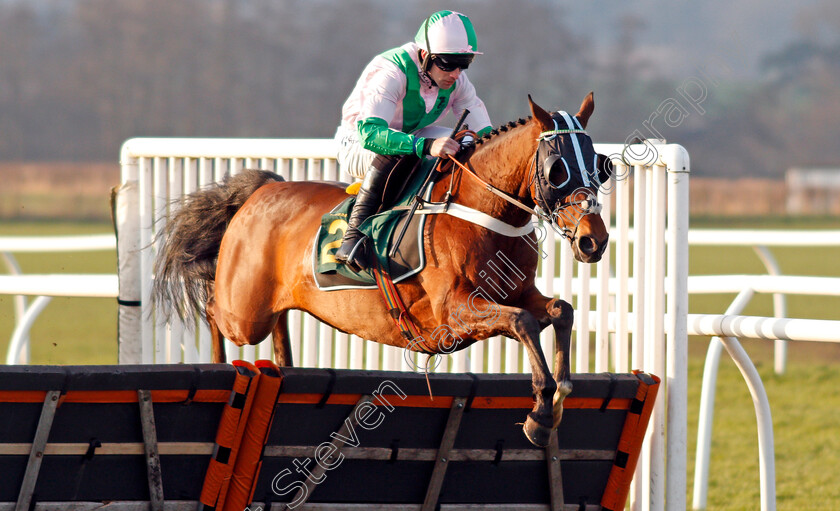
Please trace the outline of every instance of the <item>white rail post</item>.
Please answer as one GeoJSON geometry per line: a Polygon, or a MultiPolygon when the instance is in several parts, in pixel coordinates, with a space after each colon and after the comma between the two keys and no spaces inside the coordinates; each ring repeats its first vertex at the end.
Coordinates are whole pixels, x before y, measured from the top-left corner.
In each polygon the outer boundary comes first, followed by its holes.
{"type": "Polygon", "coordinates": [[[141,315],[141,336],[142,342],[141,363],[150,364],[155,362],[155,351],[154,326],[151,307],[153,264],[153,253],[151,245],[152,236],[153,212],[152,208],[153,198],[153,174],[150,158],[140,157],[138,161],[140,179],[139,224],[140,239],[139,252],[139,263],[141,279],[140,291],[141,315]]]}
{"type": "MultiPolygon", "coordinates": [[[[664,318],[665,312],[665,239],[666,167],[657,164],[652,166],[649,176],[649,210],[648,218],[649,226],[645,258],[648,263],[646,293],[650,299],[646,304],[645,369],[657,375],[666,375],[666,358],[664,318]]],[[[650,442],[649,456],[648,497],[651,510],[665,510],[666,459],[665,446],[665,412],[666,396],[658,393],[648,429],[650,442]]]]}
{"type": "MultiPolygon", "coordinates": [[[[646,207],[647,201],[646,168],[641,165],[634,165],[634,210],[633,223],[634,227],[633,262],[633,276],[634,280],[633,303],[634,324],[632,330],[632,339],[630,357],[631,367],[640,368],[644,366],[645,306],[645,268],[644,249],[646,245],[647,218],[646,207]]],[[[645,440],[640,460],[636,468],[632,490],[631,505],[632,511],[649,511],[649,500],[646,486],[649,486],[649,466],[647,449],[650,443],[645,440]]]]}
{"type": "Polygon", "coordinates": [[[626,372],[630,370],[629,341],[630,252],[630,242],[629,238],[630,222],[630,191],[629,180],[631,168],[623,163],[614,163],[617,170],[616,188],[616,226],[617,234],[615,248],[617,288],[615,305],[618,316],[616,321],[614,355],[614,372],[626,372]]]}
{"type": "MultiPolygon", "coordinates": [[[[20,341],[23,345],[24,349],[20,351],[20,355],[10,363],[7,358],[7,364],[12,364],[16,363],[23,364],[28,364],[30,359],[29,328],[23,330],[22,338],[20,341]]],[[[15,324],[19,325],[23,322],[27,309],[27,297],[24,295],[14,295],[14,302],[15,324]]],[[[11,252],[0,251],[0,255],[3,259],[11,275],[22,275],[20,267],[11,252]]],[[[17,332],[17,326],[11,338],[15,339],[17,332]]],[[[10,341],[10,347],[14,344],[10,341]]]]}
{"type": "Polygon", "coordinates": [[[687,326],[688,304],[688,270],[689,189],[690,167],[689,154],[680,146],[669,146],[672,153],[668,159],[668,200],[667,249],[666,370],[667,411],[666,464],[666,481],[665,502],[668,510],[681,511],[685,509],[687,455],[687,395],[688,339],[687,326]]]}
{"type": "MultiPolygon", "coordinates": [[[[704,368],[703,383],[701,398],[695,468],[694,492],[692,505],[694,509],[706,509],[708,486],[708,476],[714,406],[715,386],[722,347],[725,347],[745,379],[752,397],[756,413],[758,434],[761,504],[761,511],[776,511],[774,437],[769,401],[757,370],[741,345],[734,337],[713,337],[710,343],[704,368]]],[[[740,314],[755,293],[752,289],[747,288],[740,292],[724,314],[728,316],[740,314]]]]}
{"type": "Polygon", "coordinates": [[[29,349],[29,330],[37,317],[51,300],[51,296],[37,296],[31,305],[20,319],[13,332],[7,354],[6,365],[24,364],[28,364],[28,356],[24,359],[24,355],[29,349]]]}
{"type": "Polygon", "coordinates": [[[756,414],[758,435],[760,482],[761,496],[760,494],[761,511],[776,511],[774,436],[771,412],[766,392],[757,370],[748,355],[736,338],[728,337],[722,339],[724,346],[741,372],[747,383],[753,402],[756,414]]]}
{"type": "Polygon", "coordinates": [[[118,310],[118,364],[137,364],[142,362],[142,342],[140,338],[142,309],[141,296],[141,269],[137,255],[140,247],[140,237],[139,204],[140,200],[139,179],[139,159],[132,155],[127,142],[122,147],[120,156],[121,174],[121,185],[112,193],[112,203],[117,241],[117,256],[119,285],[118,310]]]}
{"type": "MultiPolygon", "coordinates": [[[[720,338],[716,336],[711,338],[708,348],[702,381],[702,386],[699,413],[693,497],[692,505],[694,509],[705,509],[707,504],[708,473],[711,447],[712,426],[718,369],[720,357],[723,350],[723,345],[720,338]]],[[[736,315],[741,313],[754,295],[753,289],[745,288],[736,297],[724,313],[728,315],[736,315]]]]}
{"type": "MultiPolygon", "coordinates": [[[[153,192],[151,214],[150,233],[152,244],[149,253],[149,271],[151,275],[156,256],[160,253],[164,237],[158,235],[165,227],[165,221],[168,215],[168,205],[167,186],[171,159],[160,157],[152,157],[153,192]]],[[[171,362],[167,359],[167,334],[169,330],[168,325],[161,314],[155,314],[153,331],[154,345],[154,351],[153,362],[158,364],[171,362]]],[[[151,300],[151,282],[149,288],[149,300],[151,300]]]]}
{"type": "MultiPolygon", "coordinates": [[[[764,265],[770,275],[781,275],[781,271],[777,261],[768,248],[762,244],[752,247],[764,265]]],[[[774,367],[776,374],[783,374],[786,369],[786,365],[788,346],[787,341],[776,339],[774,342],[774,367]]],[[[773,293],[774,313],[774,317],[787,317],[786,297],[784,293],[773,293]]]]}
{"type": "MultiPolygon", "coordinates": [[[[610,309],[611,299],[609,291],[609,286],[611,263],[611,250],[608,242],[601,259],[597,264],[597,277],[596,307],[598,314],[596,330],[595,353],[595,372],[609,372],[609,349],[610,333],[608,317],[610,309]]],[[[612,207],[612,197],[603,191],[599,191],[599,200],[603,205],[601,214],[602,220],[606,226],[610,226],[612,207]]],[[[611,180],[604,186],[615,188],[615,181],[611,180]]]]}

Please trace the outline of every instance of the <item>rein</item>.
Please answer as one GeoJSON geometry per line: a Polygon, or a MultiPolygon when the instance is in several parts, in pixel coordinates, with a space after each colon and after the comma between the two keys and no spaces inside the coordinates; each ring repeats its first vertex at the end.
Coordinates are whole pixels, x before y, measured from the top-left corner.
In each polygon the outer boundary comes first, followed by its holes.
{"type": "MultiPolygon", "coordinates": [[[[488,183],[478,176],[468,159],[465,165],[452,156],[448,156],[449,160],[462,171],[476,180],[487,190],[502,198],[508,202],[533,215],[542,217],[537,211],[527,206],[508,194],[488,183]]],[[[456,134],[455,139],[460,143],[466,136],[470,136],[475,139],[478,135],[474,132],[469,130],[464,130],[456,134]]],[[[450,198],[454,180],[454,170],[450,177],[450,186],[446,196],[447,203],[450,198]]]]}
{"type": "Polygon", "coordinates": [[[474,179],[478,181],[487,190],[495,194],[510,203],[530,213],[531,214],[542,218],[543,216],[536,210],[527,206],[521,202],[499,189],[488,183],[478,176],[471,164],[468,161],[466,166],[460,162],[452,158],[453,163],[459,167],[459,169],[465,172],[474,179]]]}

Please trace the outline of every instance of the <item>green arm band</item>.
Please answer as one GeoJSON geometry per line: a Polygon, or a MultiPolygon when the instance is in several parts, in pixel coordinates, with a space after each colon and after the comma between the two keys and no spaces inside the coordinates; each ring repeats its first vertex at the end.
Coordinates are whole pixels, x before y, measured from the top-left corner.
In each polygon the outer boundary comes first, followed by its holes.
{"type": "Polygon", "coordinates": [[[484,136],[492,131],[492,126],[488,126],[478,131],[477,134],[478,138],[480,138],[484,136]]]}
{"type": "Polygon", "coordinates": [[[425,139],[389,128],[386,121],[380,118],[371,117],[357,122],[357,127],[362,145],[366,149],[382,155],[416,154],[422,158],[425,139]]]}

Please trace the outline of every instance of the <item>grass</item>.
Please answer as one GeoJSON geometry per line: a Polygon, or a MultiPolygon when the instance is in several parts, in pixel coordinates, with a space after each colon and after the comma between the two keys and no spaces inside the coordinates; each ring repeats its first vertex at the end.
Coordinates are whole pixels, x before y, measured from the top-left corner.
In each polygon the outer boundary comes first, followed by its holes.
{"type": "MultiPolygon", "coordinates": [[[[67,298],[55,297],[46,307],[36,321],[30,333],[31,359],[33,364],[117,364],[117,303],[113,298],[67,298]]],[[[23,273],[116,273],[116,254],[108,252],[81,252],[77,253],[32,254],[16,254],[15,257],[23,273]]],[[[109,223],[15,222],[11,223],[0,223],[0,236],[89,234],[114,232],[109,223]]],[[[12,296],[0,294],[0,351],[4,358],[15,323],[12,296]]],[[[7,273],[6,265],[0,265],[0,271],[7,273]]]]}
{"type": "MultiPolygon", "coordinates": [[[[796,343],[789,346],[788,366],[784,375],[776,375],[773,369],[773,343],[758,341],[741,342],[757,367],[769,399],[773,416],[776,475],[777,508],[781,510],[798,509],[837,509],[840,495],[837,473],[840,469],[840,437],[837,433],[838,410],[840,399],[840,344],[796,343]]],[[[731,359],[724,353],[719,370],[714,415],[707,510],[746,510],[759,509],[759,479],[757,427],[753,403],[744,379],[731,359]]],[[[711,274],[766,273],[763,266],[751,248],[696,247],[691,250],[690,271],[691,275],[711,274]]],[[[840,276],[840,248],[809,248],[806,255],[801,248],[771,248],[784,274],[831,276],[840,276]]],[[[689,409],[688,495],[687,502],[690,510],[692,496],[697,428],[703,365],[708,338],[691,338],[690,342],[688,395],[689,409]]],[[[732,219],[692,218],[691,228],[840,229],[840,220],[833,218],[732,219]]],[[[840,297],[789,296],[787,305],[789,317],[840,320],[840,297]]],[[[721,313],[735,295],[695,295],[690,297],[689,310],[693,313],[721,313]]],[[[743,313],[749,315],[773,316],[772,296],[757,294],[743,313]]]]}
{"type": "MultiPolygon", "coordinates": [[[[782,376],[772,373],[772,343],[746,340],[743,344],[757,366],[769,396],[774,419],[778,509],[835,509],[840,501],[840,488],[836,474],[840,472],[840,437],[837,433],[840,404],[840,345],[797,343],[790,347],[788,371],[782,376]]],[[[710,510],[758,510],[759,494],[756,423],[752,400],[741,375],[726,354],[721,361],[717,386],[708,506],[710,510]]],[[[32,330],[32,360],[41,364],[116,364],[117,306],[113,299],[55,299],[49,304],[32,330]]],[[[24,272],[114,273],[116,266],[116,255],[107,253],[85,254],[18,255],[18,260],[24,272]]],[[[691,250],[690,274],[765,273],[763,266],[751,249],[698,247],[691,250]]],[[[788,274],[840,276],[840,249],[789,249],[773,248],[782,270],[788,274]]],[[[688,507],[691,503],[697,421],[703,364],[708,338],[692,338],[689,342],[689,388],[688,507]]],[[[838,219],[738,219],[692,218],[692,228],[731,228],[840,229],[838,219]]],[[[0,235],[35,235],[101,233],[112,232],[109,223],[0,222],[0,235]]],[[[821,297],[789,297],[789,316],[826,319],[840,319],[840,299],[821,297]]],[[[698,295],[690,298],[691,313],[722,313],[734,295],[698,295]]],[[[11,297],[0,295],[0,349],[4,351],[14,325],[11,297]]],[[[757,295],[744,314],[773,315],[771,297],[757,295]]]]}
{"type": "MultiPolygon", "coordinates": [[[[756,364],[768,395],[773,416],[776,457],[776,485],[778,509],[835,509],[840,499],[840,487],[837,483],[837,472],[840,467],[840,438],[837,434],[837,410],[840,403],[838,388],[840,363],[793,360],[784,375],[774,375],[771,360],[767,359],[756,364]]],[[[707,510],[744,510],[759,509],[759,480],[757,426],[751,397],[738,370],[728,357],[724,356],[721,361],[717,387],[712,443],[707,510]]],[[[688,504],[690,509],[693,486],[695,453],[702,368],[702,359],[691,357],[689,367],[689,403],[688,504]]]]}
{"type": "Polygon", "coordinates": [[[108,217],[108,202],[99,196],[88,196],[75,193],[57,193],[51,190],[43,192],[34,192],[16,193],[12,191],[8,192],[0,192],[0,217],[5,218],[33,219],[54,217],[68,211],[72,211],[75,219],[87,219],[94,220],[108,217]]]}

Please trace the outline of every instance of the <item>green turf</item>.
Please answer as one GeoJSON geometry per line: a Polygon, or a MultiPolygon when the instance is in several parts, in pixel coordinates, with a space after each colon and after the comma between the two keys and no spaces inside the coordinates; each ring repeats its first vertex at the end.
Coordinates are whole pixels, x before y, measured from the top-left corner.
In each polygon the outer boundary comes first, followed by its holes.
{"type": "MultiPolygon", "coordinates": [[[[117,364],[117,300],[110,298],[67,298],[55,297],[45,308],[33,326],[31,332],[31,362],[36,364],[117,364]]],[[[116,273],[116,253],[105,252],[81,252],[42,254],[14,254],[23,273],[116,273]]],[[[82,223],[26,222],[22,223],[0,223],[0,235],[14,236],[35,235],[98,234],[114,232],[109,223],[82,223]]],[[[7,348],[14,326],[13,296],[0,295],[0,350],[4,361],[7,348]]],[[[0,263],[0,271],[8,273],[5,264],[0,263]]]]}
{"type": "MultiPolygon", "coordinates": [[[[840,468],[840,437],[837,433],[838,409],[840,405],[840,364],[837,360],[822,362],[815,360],[803,361],[798,358],[789,363],[786,373],[781,376],[774,374],[771,359],[756,363],[771,405],[776,453],[776,488],[778,509],[836,509],[840,499],[840,486],[837,475],[840,468]]],[[[710,464],[707,510],[751,510],[759,508],[759,478],[757,428],[753,403],[742,376],[731,360],[724,354],[721,360],[717,386],[710,464]]],[[[693,486],[696,440],[703,359],[691,356],[689,365],[688,482],[687,502],[690,510],[693,486]]]]}
{"type": "MultiPolygon", "coordinates": [[[[787,373],[779,377],[772,372],[772,343],[749,340],[743,344],[756,363],[768,393],[774,418],[778,509],[835,509],[840,501],[840,437],[837,433],[840,407],[840,345],[800,343],[791,346],[787,373]]],[[[742,377],[725,353],[722,359],[717,388],[708,510],[758,510],[758,478],[756,424],[752,402],[742,377]]],[[[32,331],[32,363],[51,364],[97,364],[116,363],[116,335],[117,307],[114,299],[55,299],[48,305],[32,331]]],[[[690,274],[765,273],[760,261],[750,248],[730,248],[697,247],[690,250],[690,274]]],[[[105,253],[17,256],[24,272],[37,273],[65,272],[115,273],[116,255],[105,253]]],[[[840,276],[840,249],[772,249],[783,271],[789,274],[840,276]]],[[[694,338],[689,341],[689,465],[687,501],[690,507],[702,367],[708,339],[694,338]]],[[[737,228],[840,229],[837,218],[816,219],[692,219],[692,228],[737,228]]],[[[32,222],[28,223],[0,223],[0,235],[37,235],[103,233],[113,232],[108,223],[91,224],[32,222]]],[[[840,299],[820,297],[789,297],[790,317],[840,319],[840,299]]],[[[735,295],[703,295],[690,298],[691,313],[722,313],[735,295]]],[[[0,349],[3,355],[13,327],[11,297],[0,295],[0,349]]],[[[756,296],[745,314],[772,315],[772,302],[770,296],[756,296]]]]}

